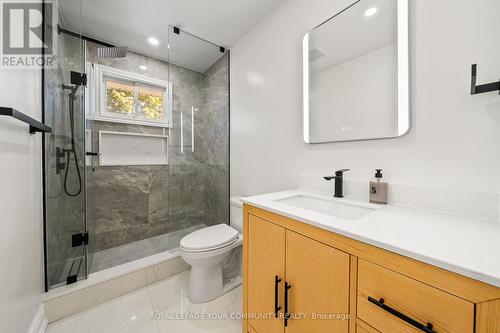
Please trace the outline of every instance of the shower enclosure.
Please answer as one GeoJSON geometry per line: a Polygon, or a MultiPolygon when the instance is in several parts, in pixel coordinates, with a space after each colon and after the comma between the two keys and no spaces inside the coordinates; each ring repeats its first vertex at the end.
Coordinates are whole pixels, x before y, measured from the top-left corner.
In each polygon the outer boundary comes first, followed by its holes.
{"type": "Polygon", "coordinates": [[[86,36],[84,16],[74,14],[67,1],[60,1],[59,23],[45,27],[45,37],[57,33],[57,68],[43,70],[43,101],[45,122],[54,131],[44,139],[45,257],[46,289],[76,282],[95,272],[158,253],[176,250],[182,237],[192,231],[205,226],[229,222],[229,51],[174,27],[168,26],[159,35],[166,45],[163,56],[149,56],[147,50],[118,49],[112,43],[100,41],[100,36],[86,36]]]}

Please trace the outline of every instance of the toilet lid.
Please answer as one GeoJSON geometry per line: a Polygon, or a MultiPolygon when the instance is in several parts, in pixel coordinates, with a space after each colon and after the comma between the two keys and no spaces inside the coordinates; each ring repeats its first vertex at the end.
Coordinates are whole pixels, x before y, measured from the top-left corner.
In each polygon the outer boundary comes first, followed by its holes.
{"type": "Polygon", "coordinates": [[[181,239],[180,245],[183,249],[191,251],[211,250],[209,249],[219,248],[232,243],[238,238],[238,231],[231,227],[225,224],[218,224],[220,225],[211,226],[195,231],[181,239]]]}

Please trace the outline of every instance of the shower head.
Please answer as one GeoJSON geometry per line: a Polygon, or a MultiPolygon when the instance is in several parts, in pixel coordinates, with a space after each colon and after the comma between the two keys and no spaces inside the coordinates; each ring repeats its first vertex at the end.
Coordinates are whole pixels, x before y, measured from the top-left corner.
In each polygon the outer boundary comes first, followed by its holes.
{"type": "Polygon", "coordinates": [[[98,58],[121,58],[126,56],[128,50],[127,47],[99,47],[101,48],[97,48],[97,54],[98,58]]]}

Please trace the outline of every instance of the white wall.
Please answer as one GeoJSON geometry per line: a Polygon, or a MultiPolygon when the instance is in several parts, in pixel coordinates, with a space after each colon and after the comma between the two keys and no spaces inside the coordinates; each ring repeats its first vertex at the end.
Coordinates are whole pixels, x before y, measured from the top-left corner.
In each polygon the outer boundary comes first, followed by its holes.
{"type": "MultiPolygon", "coordinates": [[[[42,244],[42,225],[41,134],[30,135],[26,124],[7,117],[0,117],[0,262],[0,332],[27,333],[39,309],[41,293],[43,289],[42,260],[43,249],[42,244]]],[[[41,119],[41,92],[40,71],[24,70],[0,70],[0,106],[14,107],[37,119],[41,119]]]]}
{"type": "Polygon", "coordinates": [[[497,192],[500,188],[500,96],[496,93],[470,96],[470,64],[479,63],[479,81],[486,83],[500,79],[500,46],[498,42],[500,2],[496,0],[439,0],[413,0],[412,8],[413,88],[413,120],[411,132],[402,138],[376,141],[306,145],[302,140],[301,79],[301,43],[304,33],[348,5],[350,0],[288,0],[283,3],[232,48],[231,108],[231,193],[248,195],[296,187],[298,174],[327,175],[340,168],[351,168],[350,179],[366,180],[372,177],[374,168],[381,167],[390,182],[497,192]]]}

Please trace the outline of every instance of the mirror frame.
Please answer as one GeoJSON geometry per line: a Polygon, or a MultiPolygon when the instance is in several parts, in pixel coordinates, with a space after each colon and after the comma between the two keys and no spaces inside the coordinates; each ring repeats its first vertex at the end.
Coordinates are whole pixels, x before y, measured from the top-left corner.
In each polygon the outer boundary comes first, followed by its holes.
{"type": "Polygon", "coordinates": [[[309,35],[317,28],[327,23],[348,10],[363,0],[358,0],[353,3],[322,23],[307,32],[303,39],[303,138],[306,144],[318,144],[340,142],[349,142],[375,140],[397,138],[403,136],[409,132],[411,128],[411,81],[410,32],[410,0],[397,0],[397,16],[398,66],[398,84],[397,93],[398,99],[397,106],[398,122],[397,135],[393,136],[359,139],[317,142],[310,142],[309,99],[309,35]]]}

